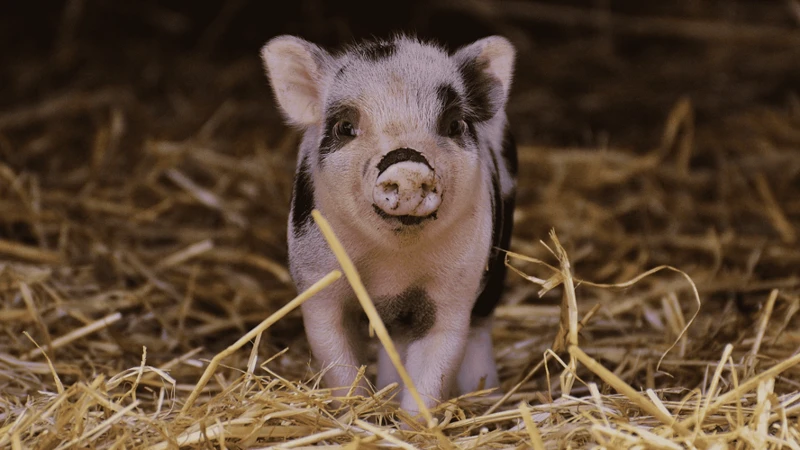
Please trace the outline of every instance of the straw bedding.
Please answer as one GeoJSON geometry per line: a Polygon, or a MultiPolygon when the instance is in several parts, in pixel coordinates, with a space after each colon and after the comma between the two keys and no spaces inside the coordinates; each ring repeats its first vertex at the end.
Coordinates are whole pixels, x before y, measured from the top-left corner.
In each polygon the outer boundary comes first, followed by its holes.
{"type": "MultiPolygon", "coordinates": [[[[507,293],[496,314],[494,334],[503,392],[480,392],[444,403],[421,423],[398,410],[390,387],[369,398],[347,397],[334,404],[311,360],[296,306],[313,293],[297,296],[286,269],[285,229],[298,135],[281,126],[254,52],[223,61],[210,56],[235,19],[213,20],[190,53],[155,46],[144,38],[94,43],[75,29],[92,22],[94,2],[71,2],[55,14],[53,44],[45,54],[19,50],[7,66],[0,123],[0,448],[443,448],[800,448],[800,269],[800,60],[797,3],[764,6],[737,1],[750,20],[726,20],[687,0],[677,11],[594,8],[505,1],[490,10],[477,3],[434,2],[420,13],[419,28],[443,13],[482,17],[521,46],[520,67],[509,112],[520,142],[520,179],[507,293]],[[563,42],[537,41],[526,33],[534,24],[567,33],[563,42]],[[110,51],[125,44],[125,59],[110,51]]],[[[177,36],[191,17],[147,3],[140,17],[177,36]]],[[[319,289],[341,276],[358,285],[342,253],[342,268],[320,281],[319,289]]],[[[242,15],[241,9],[225,7],[219,17],[242,15]]],[[[376,322],[375,346],[387,340],[376,322]]]]}

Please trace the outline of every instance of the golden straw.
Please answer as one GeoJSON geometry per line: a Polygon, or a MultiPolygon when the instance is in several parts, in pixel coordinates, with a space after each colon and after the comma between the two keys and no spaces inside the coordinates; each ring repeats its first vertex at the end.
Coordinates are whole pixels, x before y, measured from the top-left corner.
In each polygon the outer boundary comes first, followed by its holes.
{"type": "Polygon", "coordinates": [[[274,313],[230,346],[215,356],[211,361],[185,403],[181,409],[181,414],[185,414],[195,401],[212,376],[222,360],[232,354],[258,335],[267,329],[287,314],[299,306],[314,295],[341,277],[341,272],[334,270],[318,281],[283,307],[274,313]]]}
{"type": "Polygon", "coordinates": [[[675,423],[674,418],[666,414],[644,396],[588,355],[579,348],[575,346],[569,346],[569,353],[618,392],[626,397],[646,412],[659,420],[666,425],[674,429],[682,435],[687,436],[691,435],[691,432],[686,425],[679,423],[675,423]]]}

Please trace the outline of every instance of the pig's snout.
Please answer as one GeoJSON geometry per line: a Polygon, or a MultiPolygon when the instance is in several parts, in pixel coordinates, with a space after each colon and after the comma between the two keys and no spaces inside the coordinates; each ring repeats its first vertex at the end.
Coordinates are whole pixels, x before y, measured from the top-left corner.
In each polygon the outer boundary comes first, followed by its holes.
{"type": "Polygon", "coordinates": [[[433,170],[421,163],[407,161],[394,164],[388,168],[378,177],[377,182],[373,190],[373,199],[376,206],[386,213],[393,216],[413,216],[422,217],[430,215],[437,210],[441,202],[441,197],[438,191],[433,170]]]}
{"type": "Polygon", "coordinates": [[[378,165],[379,175],[373,190],[373,202],[380,215],[399,216],[407,216],[423,218],[435,214],[441,203],[441,193],[438,186],[435,172],[423,155],[413,149],[397,149],[384,156],[378,165]]]}

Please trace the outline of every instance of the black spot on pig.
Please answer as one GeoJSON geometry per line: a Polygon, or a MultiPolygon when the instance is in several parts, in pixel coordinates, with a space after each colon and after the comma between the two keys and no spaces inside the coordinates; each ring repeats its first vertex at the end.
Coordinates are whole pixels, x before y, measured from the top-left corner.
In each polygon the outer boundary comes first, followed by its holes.
{"type": "Polygon", "coordinates": [[[454,113],[463,114],[463,102],[462,98],[451,84],[443,84],[437,87],[437,97],[442,106],[442,111],[446,113],[451,110],[455,110],[454,113]]]}
{"type": "Polygon", "coordinates": [[[370,42],[361,48],[361,53],[368,61],[376,62],[391,57],[396,51],[396,47],[395,43],[385,42],[370,42]]]}
{"type": "Polygon", "coordinates": [[[311,216],[311,212],[314,207],[314,201],[313,186],[309,171],[308,163],[307,159],[303,159],[295,176],[292,200],[291,219],[293,232],[295,236],[302,235],[304,226],[310,221],[311,216]]]}
{"type": "Polygon", "coordinates": [[[383,156],[377,167],[379,171],[379,175],[391,166],[397,163],[408,161],[422,163],[432,170],[433,170],[428,161],[421,153],[413,149],[407,148],[400,148],[390,152],[383,156]]]}
{"type": "Polygon", "coordinates": [[[398,295],[381,299],[376,303],[376,307],[389,332],[393,335],[403,335],[415,340],[423,338],[433,326],[436,320],[436,305],[424,289],[417,287],[412,287],[398,295]]]}
{"type": "Polygon", "coordinates": [[[448,84],[442,84],[437,89],[437,96],[442,106],[442,112],[439,117],[437,125],[437,133],[441,136],[448,137],[454,140],[460,146],[464,147],[464,139],[463,132],[468,132],[473,139],[476,140],[474,129],[468,121],[467,124],[467,129],[463,130],[458,134],[453,134],[453,127],[456,122],[463,121],[458,125],[462,126],[466,119],[464,108],[464,100],[452,86],[448,84]]]}
{"type": "Polygon", "coordinates": [[[360,115],[357,109],[348,105],[338,104],[334,104],[326,109],[325,116],[325,127],[323,136],[320,143],[319,154],[320,161],[321,166],[326,156],[340,149],[345,145],[353,140],[354,136],[343,135],[337,131],[337,127],[346,122],[357,129],[360,115]]]}
{"type": "Polygon", "coordinates": [[[348,66],[349,65],[343,65],[343,66],[339,68],[335,76],[336,79],[338,79],[342,77],[346,70],[348,66]]]}
{"type": "Polygon", "coordinates": [[[507,124],[504,133],[501,154],[512,176],[516,176],[518,173],[518,162],[516,141],[507,124]]]}
{"type": "Polygon", "coordinates": [[[507,269],[505,265],[505,253],[496,249],[498,248],[508,250],[513,229],[513,215],[515,204],[515,195],[513,191],[503,199],[497,171],[497,162],[494,161],[495,170],[493,174],[493,225],[492,248],[489,253],[488,270],[484,274],[482,291],[473,307],[472,314],[473,321],[490,316],[499,302],[502,295],[507,269]]]}
{"type": "Polygon", "coordinates": [[[488,63],[484,61],[469,60],[461,63],[459,66],[459,70],[466,89],[467,101],[467,115],[472,121],[481,122],[488,120],[494,116],[498,111],[503,94],[500,82],[486,72],[488,63]]]}

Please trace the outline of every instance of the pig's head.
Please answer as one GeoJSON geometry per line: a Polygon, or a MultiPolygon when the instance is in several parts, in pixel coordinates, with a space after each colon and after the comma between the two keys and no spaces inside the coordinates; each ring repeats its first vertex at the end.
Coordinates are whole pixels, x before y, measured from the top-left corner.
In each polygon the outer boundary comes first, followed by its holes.
{"type": "Polygon", "coordinates": [[[491,159],[489,152],[481,150],[481,130],[504,110],[513,71],[514,49],[506,39],[497,36],[482,39],[451,54],[436,46],[401,36],[390,40],[352,46],[340,54],[333,55],[313,44],[293,36],[280,36],[267,43],[262,50],[262,58],[279,106],[289,122],[305,131],[300,157],[300,170],[308,171],[307,180],[313,187],[313,202],[329,214],[333,213],[368,232],[413,233],[438,223],[444,225],[474,211],[479,189],[487,189],[491,159]]]}

